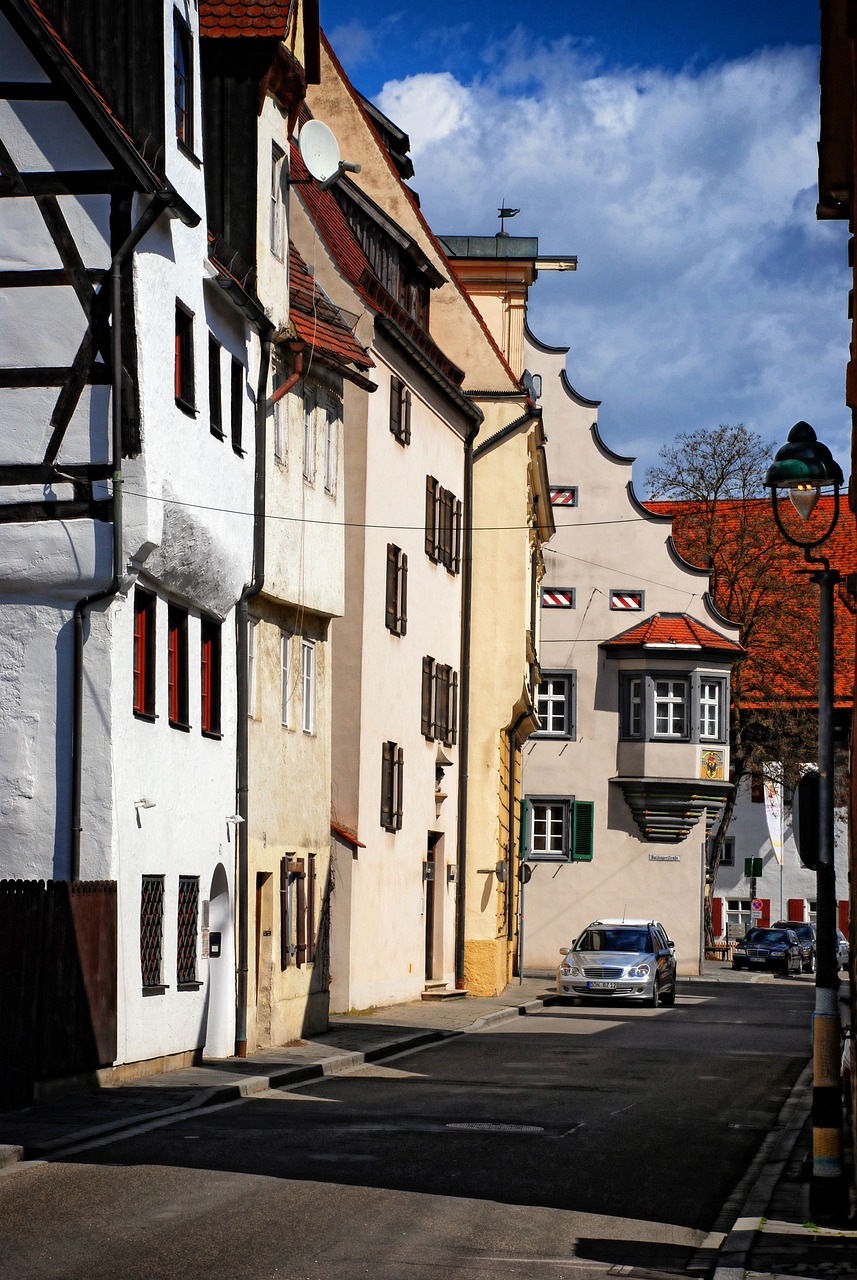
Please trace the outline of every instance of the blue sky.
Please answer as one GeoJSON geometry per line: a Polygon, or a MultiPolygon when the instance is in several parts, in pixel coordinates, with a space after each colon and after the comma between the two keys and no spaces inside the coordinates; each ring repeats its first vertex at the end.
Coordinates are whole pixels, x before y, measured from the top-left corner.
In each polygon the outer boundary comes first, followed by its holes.
{"type": "Polygon", "coordinates": [[[845,224],[816,222],[816,145],[818,134],[818,9],[813,0],[576,0],[422,5],[321,0],[322,25],[353,83],[410,134],[422,209],[436,232],[489,234],[497,230],[497,207],[504,202],[522,209],[508,231],[539,237],[541,253],[578,254],[576,274],[541,275],[530,294],[530,325],[546,343],[569,346],[568,376],[584,397],[599,399],[602,434],[614,450],[638,456],[635,477],[639,491],[662,442],[681,432],[738,420],[780,444],[795,420],[808,419],[845,465],[849,431],[844,399],[848,278],[845,224]]]}

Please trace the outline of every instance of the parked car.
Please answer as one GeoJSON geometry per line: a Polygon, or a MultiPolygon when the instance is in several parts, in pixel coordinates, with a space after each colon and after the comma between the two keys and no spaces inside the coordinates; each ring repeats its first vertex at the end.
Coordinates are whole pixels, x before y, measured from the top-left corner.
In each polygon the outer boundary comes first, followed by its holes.
{"type": "Polygon", "coordinates": [[[848,940],[841,930],[837,929],[837,958],[838,968],[844,970],[848,968],[850,952],[848,940]]]}
{"type": "Polygon", "coordinates": [[[814,973],[816,966],[816,926],[806,921],[779,920],[774,923],[773,928],[788,928],[795,932],[801,945],[802,961],[802,971],[806,973],[814,973]]]}
{"type": "Polygon", "coordinates": [[[734,947],[732,969],[767,969],[787,976],[791,973],[800,973],[802,968],[802,947],[797,935],[791,928],[772,927],[754,927],[749,930],[743,939],[734,947]]]}
{"type": "Polygon", "coordinates": [[[563,958],[557,972],[557,992],[560,997],[598,998],[603,997],[626,998],[657,1008],[660,1003],[671,1005],[675,1002],[677,966],[674,945],[662,924],[653,920],[605,920],[592,921],[570,948],[560,948],[563,958]]]}

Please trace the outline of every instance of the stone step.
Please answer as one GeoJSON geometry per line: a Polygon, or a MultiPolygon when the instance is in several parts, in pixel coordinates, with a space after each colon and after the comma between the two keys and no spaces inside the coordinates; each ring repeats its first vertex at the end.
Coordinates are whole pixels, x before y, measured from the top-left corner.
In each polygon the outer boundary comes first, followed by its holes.
{"type": "Polygon", "coordinates": [[[468,993],[466,989],[451,989],[443,982],[431,981],[433,982],[427,982],[421,996],[422,1001],[430,1001],[461,998],[466,997],[468,993]]]}

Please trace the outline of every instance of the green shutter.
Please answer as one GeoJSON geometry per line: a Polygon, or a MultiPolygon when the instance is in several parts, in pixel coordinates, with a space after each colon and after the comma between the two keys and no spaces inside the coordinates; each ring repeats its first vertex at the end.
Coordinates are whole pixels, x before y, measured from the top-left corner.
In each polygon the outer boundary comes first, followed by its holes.
{"type": "Polygon", "coordinates": [[[572,861],[592,861],[593,854],[594,802],[575,801],[573,805],[573,832],[572,861]]]}

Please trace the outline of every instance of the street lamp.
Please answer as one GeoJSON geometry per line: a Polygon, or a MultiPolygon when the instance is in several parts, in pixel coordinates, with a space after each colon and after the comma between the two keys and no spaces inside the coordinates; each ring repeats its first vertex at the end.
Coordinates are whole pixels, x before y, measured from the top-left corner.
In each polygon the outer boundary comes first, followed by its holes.
{"type": "Polygon", "coordinates": [[[836,895],[833,839],[834,825],[833,769],[833,619],[834,589],[841,576],[824,555],[812,553],[830,537],[838,520],[842,470],[808,424],[800,421],[790,431],[787,443],[778,450],[763,482],[770,490],[775,521],[786,541],[802,549],[810,569],[804,570],[819,587],[818,722],[818,819],[816,936],[816,996],[813,1020],[813,1167],[810,1188],[810,1207],[814,1217],[842,1218],[847,1215],[848,1197],[842,1157],[842,1106],[840,1068],[841,1030],[838,1001],[839,983],[836,938],[836,895]],[[807,528],[803,538],[788,530],[781,519],[777,489],[786,490],[801,520],[808,523],[823,488],[833,488],[834,509],[820,534],[807,528]]]}

